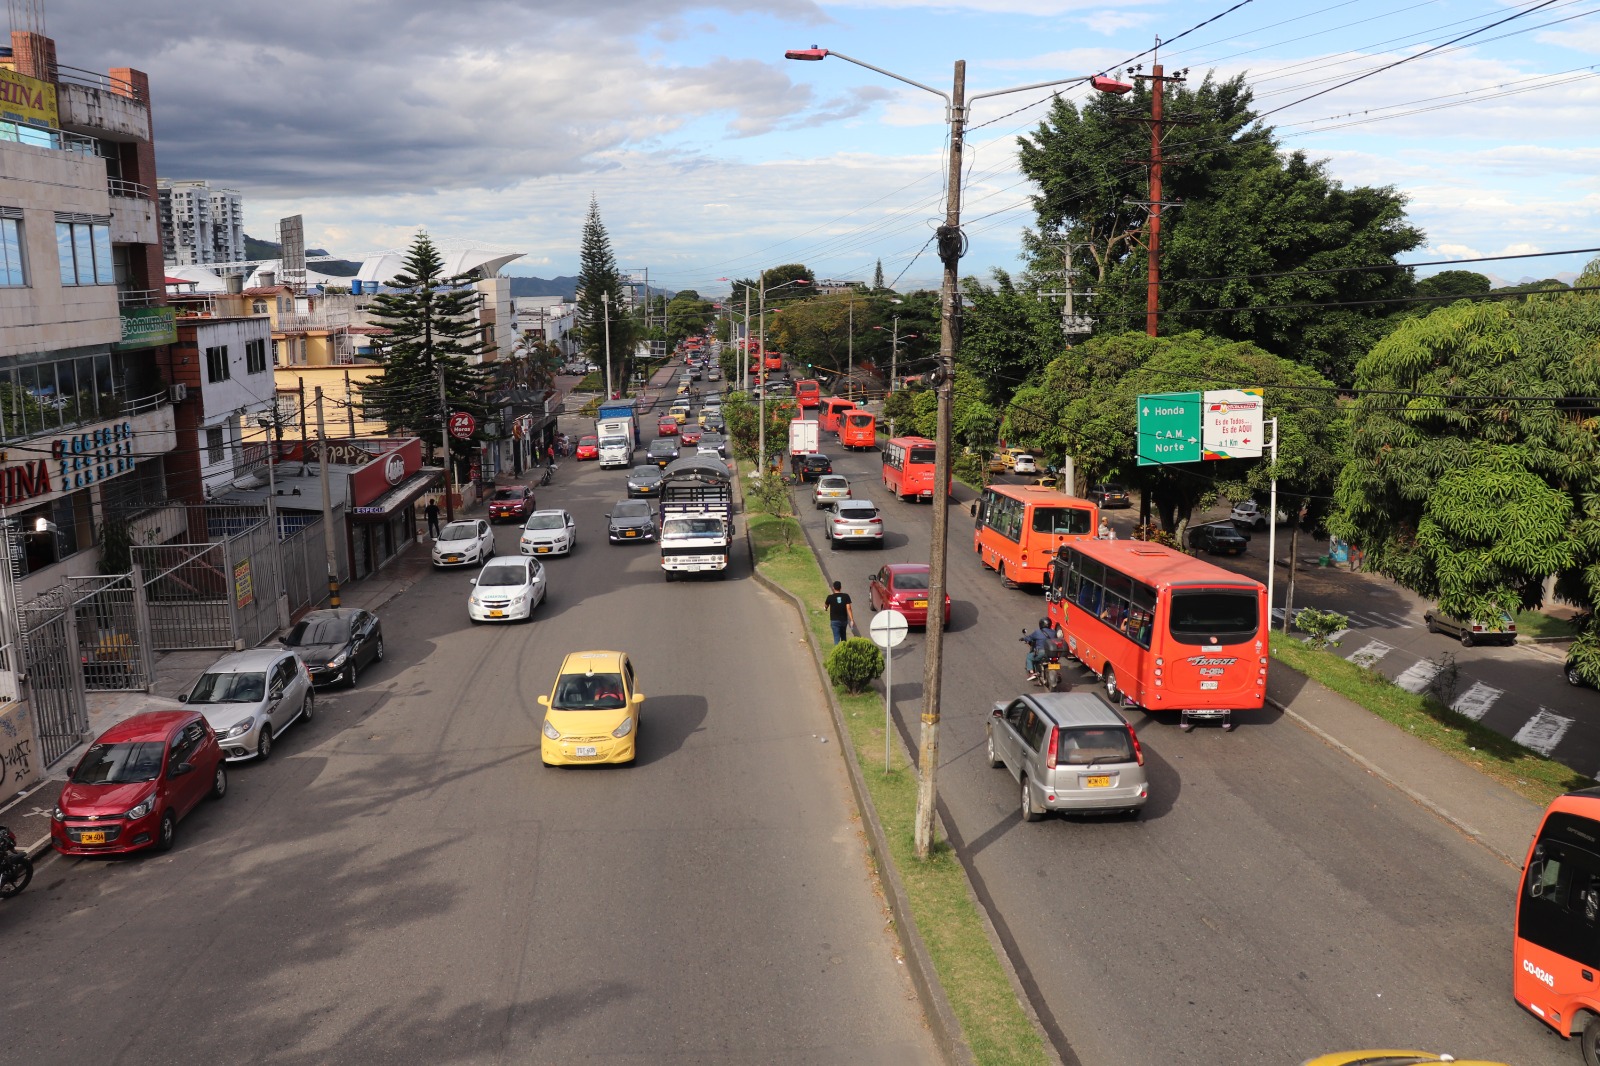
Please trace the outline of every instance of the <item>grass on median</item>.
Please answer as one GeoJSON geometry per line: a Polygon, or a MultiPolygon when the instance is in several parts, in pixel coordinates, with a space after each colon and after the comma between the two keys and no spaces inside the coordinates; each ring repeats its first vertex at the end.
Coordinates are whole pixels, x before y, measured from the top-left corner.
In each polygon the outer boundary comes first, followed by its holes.
{"type": "Polygon", "coordinates": [[[1556,796],[1594,783],[1569,767],[1541,756],[1448,707],[1433,696],[1408,692],[1377,672],[1351,662],[1330,651],[1317,651],[1298,639],[1279,633],[1272,633],[1272,654],[1280,661],[1442,751],[1475,768],[1523,796],[1543,806],[1556,796]]]}
{"type": "Polygon", "coordinates": [[[1519,635],[1535,638],[1572,638],[1577,636],[1577,628],[1568,620],[1554,617],[1539,611],[1522,610],[1517,612],[1515,621],[1519,635]]]}
{"type": "MultiPolygon", "coordinates": [[[[984,924],[970,895],[962,867],[950,848],[943,844],[927,862],[916,859],[913,838],[917,777],[896,744],[891,749],[890,772],[884,773],[884,719],[882,694],[849,695],[836,688],[853,750],[885,834],[893,863],[905,888],[912,914],[977,1064],[1041,1064],[1049,1061],[1042,1042],[1022,1009],[988,939],[984,924]]],[[[764,575],[796,595],[805,606],[810,638],[825,648],[832,636],[823,602],[828,588],[815,558],[793,520],[752,512],[748,518],[758,568],[764,575]],[[790,524],[793,547],[788,546],[783,525],[790,524]]]]}

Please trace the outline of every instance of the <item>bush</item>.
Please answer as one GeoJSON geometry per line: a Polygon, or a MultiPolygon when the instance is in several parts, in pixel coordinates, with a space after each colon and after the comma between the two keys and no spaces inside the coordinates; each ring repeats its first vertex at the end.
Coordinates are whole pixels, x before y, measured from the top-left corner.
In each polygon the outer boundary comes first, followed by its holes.
{"type": "Polygon", "coordinates": [[[885,664],[882,651],[869,638],[851,637],[833,647],[826,656],[824,665],[834,683],[842,686],[851,694],[860,693],[874,680],[883,674],[885,664]]]}
{"type": "Polygon", "coordinates": [[[1306,642],[1320,651],[1331,646],[1337,647],[1340,642],[1332,639],[1333,635],[1348,628],[1348,618],[1335,612],[1318,610],[1313,608],[1305,608],[1295,614],[1294,625],[1307,634],[1306,642]]]}

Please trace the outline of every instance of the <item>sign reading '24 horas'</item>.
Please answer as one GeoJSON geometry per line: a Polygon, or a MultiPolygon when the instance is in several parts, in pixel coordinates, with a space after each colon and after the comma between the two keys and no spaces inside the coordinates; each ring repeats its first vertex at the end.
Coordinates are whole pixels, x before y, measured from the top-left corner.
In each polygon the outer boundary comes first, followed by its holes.
{"type": "Polygon", "coordinates": [[[131,470],[136,463],[133,446],[134,433],[130,422],[122,422],[87,433],[55,440],[51,444],[51,460],[56,469],[59,488],[64,491],[81,488],[131,470]]]}

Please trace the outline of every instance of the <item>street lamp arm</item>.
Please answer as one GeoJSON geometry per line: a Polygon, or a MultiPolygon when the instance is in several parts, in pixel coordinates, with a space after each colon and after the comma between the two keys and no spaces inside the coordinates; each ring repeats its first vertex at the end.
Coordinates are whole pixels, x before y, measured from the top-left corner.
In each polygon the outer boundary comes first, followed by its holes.
{"type": "Polygon", "coordinates": [[[1076,76],[1076,77],[1016,86],[972,95],[966,98],[968,104],[974,101],[1007,94],[1060,85],[1083,83],[1091,80],[1086,76],[1076,76]]]}
{"type": "Polygon", "coordinates": [[[819,49],[791,50],[785,53],[785,58],[812,61],[828,57],[838,58],[931,93],[943,99],[948,109],[951,102],[949,94],[945,92],[863,61],[833,50],[819,49]]]}

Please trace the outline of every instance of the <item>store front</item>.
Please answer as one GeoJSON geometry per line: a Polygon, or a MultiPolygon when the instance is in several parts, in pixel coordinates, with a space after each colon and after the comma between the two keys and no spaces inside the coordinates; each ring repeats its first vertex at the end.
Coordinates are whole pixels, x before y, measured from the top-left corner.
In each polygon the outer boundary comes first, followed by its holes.
{"type": "Polygon", "coordinates": [[[349,546],[353,578],[359,579],[382,568],[418,539],[417,501],[440,483],[441,471],[433,468],[423,469],[421,462],[421,442],[416,437],[405,440],[385,442],[386,450],[349,473],[351,507],[348,512],[349,546]]]}

